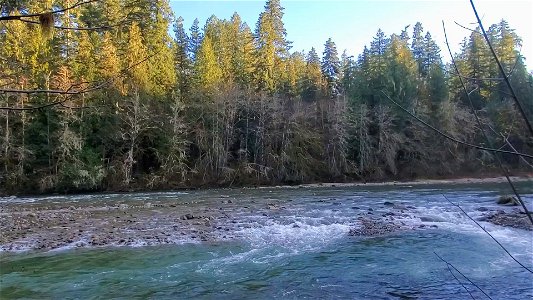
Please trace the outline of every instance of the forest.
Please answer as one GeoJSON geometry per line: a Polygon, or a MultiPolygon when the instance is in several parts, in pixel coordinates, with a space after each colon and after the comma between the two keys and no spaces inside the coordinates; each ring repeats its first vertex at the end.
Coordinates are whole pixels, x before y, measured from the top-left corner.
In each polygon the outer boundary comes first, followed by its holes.
{"type": "MultiPolygon", "coordinates": [[[[0,22],[0,194],[184,188],[223,186],[246,186],[316,182],[368,181],[475,175],[499,170],[494,153],[465,146],[444,138],[413,118],[391,100],[434,127],[459,140],[488,147],[483,131],[496,149],[533,153],[533,142],[479,28],[464,38],[460,51],[453,56],[458,73],[429,33],[418,23],[390,35],[376,28],[375,36],[356,58],[339,52],[332,38],[325,41],[323,53],[293,51],[283,23],[284,10],[279,0],[268,0],[255,25],[245,24],[236,12],[229,20],[211,16],[203,26],[196,19],[190,29],[184,27],[182,18],[174,15],[167,0],[96,0],[43,18],[27,18],[25,22],[7,19],[0,22]],[[483,129],[476,122],[474,111],[479,116],[483,129]],[[461,82],[466,84],[467,97],[461,82]]],[[[521,40],[505,20],[488,27],[487,34],[529,119],[533,121],[533,79],[520,52],[521,40]]],[[[44,1],[7,1],[0,12],[3,17],[71,7],[72,0],[44,1]]],[[[513,170],[531,170],[532,161],[519,156],[502,155],[505,166],[513,170]]]]}

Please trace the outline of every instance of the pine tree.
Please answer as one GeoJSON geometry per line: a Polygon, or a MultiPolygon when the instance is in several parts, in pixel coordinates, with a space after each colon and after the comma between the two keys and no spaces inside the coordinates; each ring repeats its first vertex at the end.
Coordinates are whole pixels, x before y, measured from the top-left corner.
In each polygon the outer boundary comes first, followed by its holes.
{"type": "Polygon", "coordinates": [[[320,96],[324,81],[322,75],[320,59],[315,49],[316,48],[311,48],[307,56],[306,63],[306,70],[304,80],[303,94],[303,98],[308,101],[316,101],[320,96]]]}
{"type": "MultiPolygon", "coordinates": [[[[407,44],[396,35],[393,35],[386,55],[388,63],[387,70],[387,86],[390,96],[398,101],[404,108],[411,109],[416,106],[417,90],[417,64],[407,44]]],[[[398,114],[403,117],[406,115],[402,112],[398,114]]]]}
{"type": "Polygon", "coordinates": [[[199,88],[211,93],[215,90],[216,86],[221,82],[222,76],[222,71],[217,61],[216,57],[211,40],[210,36],[205,36],[201,44],[197,54],[197,58],[195,62],[195,67],[197,79],[197,83],[199,88]]]}
{"type": "Polygon", "coordinates": [[[180,15],[176,20],[174,24],[175,42],[176,43],[175,50],[175,65],[176,75],[178,82],[178,89],[180,94],[183,95],[187,94],[189,90],[189,86],[191,62],[187,54],[189,42],[189,38],[185,32],[183,25],[183,19],[180,15]]]}
{"type": "Polygon", "coordinates": [[[436,43],[432,38],[431,33],[427,32],[424,38],[424,43],[423,56],[421,59],[421,65],[419,60],[418,62],[419,66],[419,71],[421,75],[425,77],[429,76],[431,68],[435,65],[441,67],[442,67],[442,61],[440,55],[440,49],[436,43]]]}
{"type": "Polygon", "coordinates": [[[341,75],[341,64],[338,55],[335,43],[329,38],[326,42],[324,48],[322,63],[321,65],[322,73],[326,80],[328,86],[328,90],[331,96],[333,97],[337,96],[340,92],[339,87],[339,82],[341,75]]]}
{"type": "Polygon", "coordinates": [[[425,48],[425,44],[423,32],[423,27],[421,23],[417,22],[414,27],[411,48],[414,58],[417,62],[419,70],[419,74],[424,74],[424,68],[425,48]]]}
{"type": "Polygon", "coordinates": [[[166,0],[151,1],[152,18],[150,22],[150,26],[143,32],[144,41],[147,49],[147,56],[154,57],[146,64],[148,68],[149,74],[150,91],[155,95],[162,96],[171,88],[175,87],[176,81],[176,73],[174,68],[175,64],[174,60],[175,56],[171,47],[168,46],[172,44],[172,38],[168,35],[168,30],[172,17],[172,12],[168,3],[166,0]]]}
{"type": "Polygon", "coordinates": [[[193,21],[193,23],[190,29],[189,42],[188,47],[189,55],[191,59],[193,62],[196,60],[196,56],[202,42],[203,36],[203,35],[200,31],[199,22],[197,18],[193,21]]]}
{"type": "Polygon", "coordinates": [[[258,21],[256,27],[257,69],[257,81],[260,89],[271,92],[275,91],[280,82],[281,75],[279,70],[283,70],[282,63],[284,58],[287,58],[290,43],[286,40],[286,31],[282,19],[284,13],[279,0],[270,0],[266,3],[264,12],[261,13],[258,21]]]}
{"type": "Polygon", "coordinates": [[[100,48],[100,53],[98,67],[99,65],[99,77],[107,80],[110,79],[114,79],[113,82],[116,88],[119,88],[118,81],[120,79],[115,77],[120,74],[121,67],[117,49],[113,42],[113,39],[110,33],[106,32],[103,37],[103,39],[100,48]]]}
{"type": "Polygon", "coordinates": [[[341,62],[342,80],[341,78],[342,88],[343,94],[346,94],[350,92],[354,87],[353,85],[354,81],[355,71],[355,62],[353,61],[353,57],[348,55],[346,50],[344,50],[342,55],[341,56],[341,62]]]}
{"type": "Polygon", "coordinates": [[[148,50],[144,44],[144,40],[139,27],[136,22],[130,25],[127,47],[125,54],[126,68],[128,69],[129,73],[130,88],[143,90],[147,92],[149,91],[149,73],[147,64],[140,62],[146,59],[148,50]]]}
{"type": "Polygon", "coordinates": [[[246,23],[240,23],[240,17],[234,13],[232,20],[233,27],[239,25],[237,37],[233,45],[235,48],[233,58],[233,68],[236,79],[238,83],[245,87],[250,87],[253,81],[253,75],[255,71],[256,59],[253,35],[250,29],[246,23]]]}

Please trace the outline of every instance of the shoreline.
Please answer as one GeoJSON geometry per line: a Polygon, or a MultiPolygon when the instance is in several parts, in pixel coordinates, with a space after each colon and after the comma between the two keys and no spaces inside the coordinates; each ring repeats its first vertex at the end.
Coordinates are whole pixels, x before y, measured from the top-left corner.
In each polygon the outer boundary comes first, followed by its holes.
{"type": "MultiPolygon", "coordinates": [[[[165,189],[147,189],[113,190],[85,191],[58,193],[60,192],[48,193],[32,193],[10,194],[4,194],[0,192],[0,198],[6,198],[15,197],[19,198],[32,197],[37,197],[79,195],[120,194],[143,193],[183,192],[195,191],[199,190],[204,191],[214,190],[251,189],[289,189],[306,188],[339,187],[375,187],[400,186],[413,185],[411,186],[450,184],[479,184],[502,183],[508,182],[504,176],[492,176],[469,177],[454,177],[438,179],[425,178],[410,180],[398,180],[376,181],[328,182],[306,183],[290,185],[286,184],[276,185],[269,185],[215,186],[180,187],[165,189]]],[[[533,173],[521,173],[521,174],[509,177],[514,182],[533,182],[533,173]]]]}
{"type": "MultiPolygon", "coordinates": [[[[506,177],[502,176],[498,177],[465,177],[449,179],[419,179],[407,181],[394,181],[372,182],[360,182],[338,183],[333,182],[329,183],[303,184],[296,186],[297,187],[311,188],[318,187],[358,187],[371,186],[369,187],[394,186],[414,185],[418,186],[423,185],[458,184],[471,184],[506,183],[507,181],[506,177]]],[[[528,174],[525,176],[510,176],[511,182],[527,182],[531,181],[533,183],[533,174],[528,174]]],[[[279,186],[282,187],[293,187],[291,186],[279,186]]]]}

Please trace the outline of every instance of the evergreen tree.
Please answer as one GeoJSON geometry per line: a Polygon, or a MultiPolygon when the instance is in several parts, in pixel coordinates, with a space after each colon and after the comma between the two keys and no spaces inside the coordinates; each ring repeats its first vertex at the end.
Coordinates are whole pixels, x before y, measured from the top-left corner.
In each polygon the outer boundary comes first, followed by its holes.
{"type": "Polygon", "coordinates": [[[189,55],[192,61],[196,61],[196,55],[199,49],[202,42],[203,36],[203,35],[200,31],[199,22],[197,18],[193,21],[193,23],[190,29],[189,42],[188,47],[189,55]]]}
{"type": "Polygon", "coordinates": [[[315,49],[316,48],[311,48],[307,56],[306,61],[306,70],[304,79],[303,96],[304,99],[310,101],[316,101],[320,97],[321,91],[323,87],[323,82],[324,82],[321,69],[321,64],[320,59],[315,49]]]}
{"type": "Polygon", "coordinates": [[[214,92],[217,85],[221,82],[222,76],[222,71],[217,61],[216,57],[211,40],[210,36],[205,36],[202,42],[197,54],[197,58],[195,64],[195,68],[197,79],[197,83],[200,88],[205,90],[209,92],[214,92]]]}
{"type": "Polygon", "coordinates": [[[119,88],[118,81],[120,79],[115,77],[118,76],[121,69],[120,61],[118,55],[118,51],[115,45],[114,45],[112,37],[110,33],[105,33],[100,47],[100,53],[98,65],[99,65],[99,77],[107,80],[112,79],[115,87],[119,88]]]}
{"type": "Polygon", "coordinates": [[[255,55],[255,51],[253,35],[249,26],[245,23],[241,23],[240,16],[236,13],[232,16],[231,23],[233,28],[232,32],[236,32],[236,38],[232,44],[233,48],[232,62],[234,75],[238,83],[245,87],[249,87],[253,80],[253,76],[255,69],[256,60],[255,55]]]}
{"type": "Polygon", "coordinates": [[[425,44],[423,32],[423,27],[421,23],[417,22],[414,27],[411,48],[414,58],[417,62],[419,70],[419,74],[424,74],[424,60],[426,51],[425,50],[425,44]]]}
{"type": "Polygon", "coordinates": [[[422,63],[420,65],[420,61],[416,61],[419,63],[419,71],[422,76],[428,76],[433,65],[437,66],[442,67],[442,61],[440,55],[440,50],[437,44],[432,38],[431,33],[427,32],[424,38],[424,44],[423,57],[421,60],[422,63]]]}
{"type": "Polygon", "coordinates": [[[188,49],[189,39],[184,29],[183,24],[183,19],[180,15],[176,20],[174,24],[175,44],[176,42],[175,51],[175,65],[176,75],[178,82],[178,89],[180,94],[183,95],[187,93],[189,89],[190,71],[190,60],[187,53],[188,49]]]}
{"type": "Polygon", "coordinates": [[[281,76],[280,72],[283,68],[282,65],[283,59],[288,57],[289,43],[286,39],[286,31],[282,19],[284,13],[279,0],[268,0],[265,6],[265,10],[260,15],[256,28],[257,67],[256,68],[257,81],[260,89],[271,92],[275,91],[280,82],[281,76]]]}
{"type": "Polygon", "coordinates": [[[330,95],[334,97],[340,93],[339,86],[339,82],[341,75],[341,64],[338,55],[335,43],[329,38],[324,45],[324,49],[322,62],[321,66],[322,72],[327,82],[328,88],[330,95]]]}
{"type": "Polygon", "coordinates": [[[129,71],[130,83],[130,88],[136,90],[140,89],[145,91],[149,91],[149,74],[147,64],[135,65],[147,58],[147,53],[148,51],[146,47],[139,27],[136,22],[129,27],[128,41],[125,55],[126,67],[129,71]]]}

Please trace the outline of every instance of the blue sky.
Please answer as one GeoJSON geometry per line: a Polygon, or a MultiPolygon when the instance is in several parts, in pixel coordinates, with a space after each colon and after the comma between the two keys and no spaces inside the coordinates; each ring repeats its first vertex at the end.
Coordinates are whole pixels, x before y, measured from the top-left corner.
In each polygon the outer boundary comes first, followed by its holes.
{"type": "MultiPolygon", "coordinates": [[[[350,55],[356,56],[361,53],[364,46],[369,44],[379,27],[388,35],[400,32],[405,26],[411,25],[408,32],[412,32],[413,25],[418,21],[422,23],[425,30],[430,32],[441,47],[444,60],[449,61],[445,47],[441,21],[445,20],[449,40],[454,52],[459,51],[459,42],[471,32],[457,26],[454,21],[474,29],[475,18],[468,0],[409,0],[353,0],[335,1],[313,0],[281,0],[282,5],[285,9],[284,22],[288,34],[287,39],[293,42],[293,50],[309,50],[314,46],[321,55],[326,40],[331,37],[337,46],[340,55],[345,48],[350,55]]],[[[533,69],[533,1],[523,0],[498,1],[494,0],[477,0],[475,3],[486,28],[502,19],[506,19],[523,40],[522,55],[526,57],[527,69],[533,69]]],[[[234,1],[182,1],[170,0],[171,6],[176,16],[183,16],[187,31],[195,18],[199,19],[201,27],[205,24],[206,19],[213,14],[222,19],[229,19],[235,10],[253,30],[259,15],[264,8],[265,1],[248,0],[234,1]]]]}

